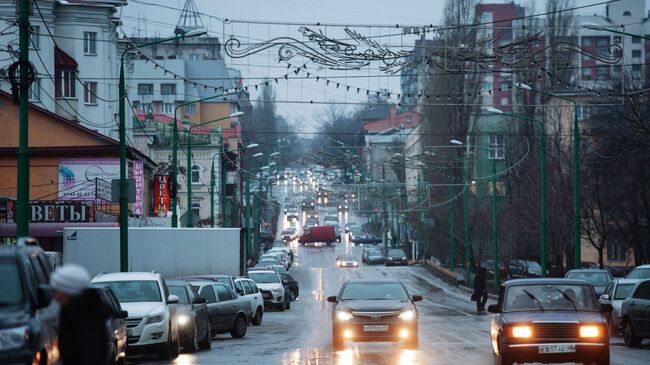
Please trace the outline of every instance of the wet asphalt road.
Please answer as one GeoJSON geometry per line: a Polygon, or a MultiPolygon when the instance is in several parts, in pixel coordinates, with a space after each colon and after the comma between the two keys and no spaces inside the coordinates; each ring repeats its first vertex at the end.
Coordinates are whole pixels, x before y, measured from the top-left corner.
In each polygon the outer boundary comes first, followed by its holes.
{"type": "MultiPolygon", "coordinates": [[[[291,310],[284,312],[266,311],[261,327],[249,327],[244,339],[232,339],[228,334],[219,336],[212,341],[212,350],[190,354],[181,354],[172,364],[223,364],[342,365],[471,364],[476,365],[493,364],[489,334],[490,315],[476,315],[474,303],[469,301],[469,295],[456,288],[452,288],[434,277],[424,267],[414,266],[406,267],[362,266],[356,269],[339,269],[335,267],[335,256],[348,251],[360,258],[362,248],[340,243],[334,247],[318,248],[296,248],[296,261],[290,273],[300,282],[300,298],[291,304],[291,310]],[[420,315],[419,329],[420,351],[402,351],[397,344],[373,343],[348,343],[345,351],[333,353],[331,345],[331,323],[330,304],[326,302],[326,296],[337,294],[342,284],[350,278],[398,278],[404,282],[411,294],[423,295],[424,301],[418,303],[420,315]]],[[[650,345],[640,349],[630,349],[624,346],[620,338],[613,338],[612,343],[612,365],[650,364],[650,345]]],[[[134,363],[167,364],[156,360],[137,359],[134,363]]]]}

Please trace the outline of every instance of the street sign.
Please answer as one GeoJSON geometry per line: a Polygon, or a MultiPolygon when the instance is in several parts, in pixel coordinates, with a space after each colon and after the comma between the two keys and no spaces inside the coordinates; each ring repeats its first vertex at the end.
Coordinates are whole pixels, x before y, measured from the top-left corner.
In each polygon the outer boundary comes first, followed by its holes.
{"type": "Polygon", "coordinates": [[[95,181],[96,186],[95,187],[96,194],[96,199],[107,201],[109,202],[112,201],[112,197],[111,184],[110,182],[100,178],[96,178],[95,181]]]}
{"type": "MultiPolygon", "coordinates": [[[[135,180],[131,178],[127,178],[127,191],[128,203],[135,203],[136,199],[136,189],[135,180]]],[[[111,182],[111,203],[119,203],[120,189],[119,185],[121,181],[118,179],[113,179],[111,182]]]]}

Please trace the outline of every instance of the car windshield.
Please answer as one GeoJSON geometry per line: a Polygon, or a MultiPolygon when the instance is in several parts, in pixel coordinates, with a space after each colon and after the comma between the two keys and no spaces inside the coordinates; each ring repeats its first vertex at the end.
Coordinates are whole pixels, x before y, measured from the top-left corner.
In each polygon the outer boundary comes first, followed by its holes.
{"type": "Polygon", "coordinates": [[[185,286],[180,286],[172,285],[168,287],[171,295],[175,295],[179,297],[179,304],[189,304],[189,300],[185,286]]]}
{"type": "Polygon", "coordinates": [[[111,281],[104,284],[110,286],[118,299],[121,303],[136,302],[161,302],[162,300],[157,281],[111,281]]]}
{"type": "Polygon", "coordinates": [[[572,279],[578,279],[587,281],[593,285],[598,286],[605,286],[611,281],[610,277],[607,273],[597,272],[589,272],[582,271],[578,272],[569,272],[566,277],[572,279]]]}
{"type": "Polygon", "coordinates": [[[377,251],[372,251],[367,255],[370,257],[382,257],[382,256],[381,252],[377,251]]]}
{"type": "Polygon", "coordinates": [[[262,272],[250,272],[249,271],[248,276],[257,283],[277,283],[281,282],[279,277],[276,273],[262,272]]]}
{"type": "Polygon", "coordinates": [[[388,251],[388,254],[391,256],[406,256],[403,250],[399,249],[392,249],[388,251]]]}
{"type": "Polygon", "coordinates": [[[630,283],[628,284],[618,284],[616,288],[616,291],[614,297],[615,300],[623,300],[627,298],[630,294],[635,284],[634,283],[630,283]]]}
{"type": "Polygon", "coordinates": [[[646,279],[650,278],[650,268],[636,268],[628,274],[627,279],[646,279]]]}
{"type": "Polygon", "coordinates": [[[408,300],[408,296],[402,284],[398,282],[360,282],[358,283],[348,283],[345,287],[340,297],[340,300],[399,300],[401,301],[408,300]]]}
{"type": "Polygon", "coordinates": [[[598,311],[591,287],[585,285],[569,284],[571,285],[559,284],[533,284],[529,285],[514,285],[507,288],[503,302],[503,312],[513,311],[562,310],[572,311],[574,310],[587,311],[598,311]]]}
{"type": "Polygon", "coordinates": [[[232,283],[229,277],[225,276],[216,276],[215,279],[217,282],[225,285],[232,289],[232,283]]]}
{"type": "Polygon", "coordinates": [[[355,257],[351,255],[342,255],[344,256],[340,256],[340,260],[350,261],[354,261],[355,259],[355,257]]]}
{"type": "Polygon", "coordinates": [[[0,276],[3,280],[0,280],[0,307],[17,305],[21,303],[23,298],[22,282],[19,276],[18,267],[15,260],[11,258],[0,259],[0,276]]]}

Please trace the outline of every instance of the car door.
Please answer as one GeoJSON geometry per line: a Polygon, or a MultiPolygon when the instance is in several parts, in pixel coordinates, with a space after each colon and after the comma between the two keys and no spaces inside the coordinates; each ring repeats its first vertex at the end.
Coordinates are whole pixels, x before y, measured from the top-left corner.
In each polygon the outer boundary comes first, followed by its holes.
{"type": "Polygon", "coordinates": [[[108,287],[104,288],[105,297],[111,310],[111,328],[118,343],[119,350],[125,350],[126,346],[127,335],[126,328],[126,317],[121,314],[122,310],[121,306],[119,302],[112,291],[108,287]]]}
{"type": "Polygon", "coordinates": [[[190,303],[192,303],[192,310],[195,314],[195,321],[197,328],[197,332],[200,334],[204,333],[209,322],[209,315],[206,303],[194,303],[195,299],[201,297],[189,284],[186,287],[190,303]]]}
{"type": "Polygon", "coordinates": [[[199,289],[199,295],[207,300],[206,306],[207,306],[211,326],[213,330],[217,330],[221,328],[220,321],[221,312],[221,308],[217,298],[216,294],[212,285],[210,284],[204,286],[199,289]]]}
{"type": "MultiPolygon", "coordinates": [[[[58,316],[59,304],[53,299],[50,304],[46,307],[36,311],[36,317],[41,327],[41,332],[40,337],[42,340],[42,345],[49,351],[53,351],[58,352],[58,316]]],[[[49,279],[51,268],[47,260],[41,252],[33,252],[28,255],[26,263],[29,271],[28,275],[33,279],[36,287],[41,286],[50,286],[49,279]]]]}
{"type": "Polygon", "coordinates": [[[226,286],[217,284],[213,284],[214,289],[217,294],[219,302],[220,314],[219,318],[220,328],[225,329],[230,329],[234,322],[234,320],[239,308],[235,300],[235,294],[229,290],[226,286]]]}
{"type": "Polygon", "coordinates": [[[638,285],[632,297],[633,301],[630,305],[630,309],[629,314],[634,324],[635,328],[641,336],[650,336],[650,281],[644,281],[638,285]]]}
{"type": "Polygon", "coordinates": [[[244,280],[240,281],[241,286],[242,285],[244,293],[241,297],[246,298],[250,306],[250,313],[254,313],[256,309],[257,299],[258,295],[255,294],[248,280],[244,280]]]}

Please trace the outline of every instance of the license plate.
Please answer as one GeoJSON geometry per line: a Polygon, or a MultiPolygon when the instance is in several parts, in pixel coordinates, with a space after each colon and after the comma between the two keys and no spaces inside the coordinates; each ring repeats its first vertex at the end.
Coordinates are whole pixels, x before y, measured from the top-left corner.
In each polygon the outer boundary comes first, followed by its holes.
{"type": "Polygon", "coordinates": [[[539,353],[542,354],[567,353],[572,353],[576,352],[576,350],[575,345],[541,345],[538,349],[539,353]]]}
{"type": "Polygon", "coordinates": [[[389,326],[387,325],[364,325],[364,332],[387,332],[389,326]]]}

